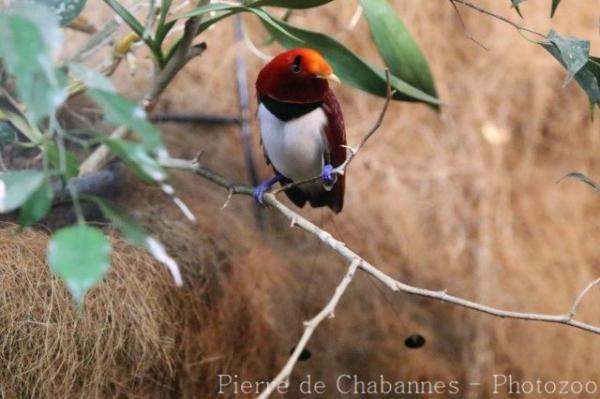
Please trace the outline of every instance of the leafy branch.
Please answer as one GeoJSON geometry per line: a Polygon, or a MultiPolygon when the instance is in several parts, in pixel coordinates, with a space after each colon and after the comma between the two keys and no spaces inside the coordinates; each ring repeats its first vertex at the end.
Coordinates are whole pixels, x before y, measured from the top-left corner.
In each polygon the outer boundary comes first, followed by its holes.
{"type": "MultiPolygon", "coordinates": [[[[563,36],[552,30],[546,35],[518,24],[503,16],[492,12],[473,3],[467,0],[449,0],[453,6],[457,3],[512,26],[520,33],[527,32],[541,38],[543,40],[532,42],[542,47],[552,55],[567,71],[567,76],[563,85],[567,85],[573,78],[587,94],[590,103],[590,107],[593,117],[593,110],[595,105],[600,105],[600,58],[596,57],[590,55],[590,44],[589,40],[563,36]]],[[[553,1],[552,4],[551,16],[553,16],[559,1],[553,1]]],[[[512,3],[515,8],[522,2],[513,0],[512,3]]]]}

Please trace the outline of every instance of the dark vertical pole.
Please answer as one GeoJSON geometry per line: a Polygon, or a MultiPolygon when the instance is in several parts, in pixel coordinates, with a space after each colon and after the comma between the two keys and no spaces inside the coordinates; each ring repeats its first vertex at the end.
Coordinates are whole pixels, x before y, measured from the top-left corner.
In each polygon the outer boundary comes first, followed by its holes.
{"type": "MultiPolygon", "coordinates": [[[[246,166],[249,178],[253,186],[258,185],[259,180],[254,157],[252,137],[252,132],[250,122],[251,113],[250,112],[250,104],[248,88],[246,60],[242,51],[238,51],[236,55],[236,79],[238,88],[238,92],[240,119],[240,131],[244,153],[246,166]]],[[[238,14],[235,19],[235,27],[234,32],[236,44],[238,46],[244,41],[243,23],[241,14],[238,14]]],[[[256,215],[259,222],[262,226],[262,213],[257,211],[256,215]]]]}

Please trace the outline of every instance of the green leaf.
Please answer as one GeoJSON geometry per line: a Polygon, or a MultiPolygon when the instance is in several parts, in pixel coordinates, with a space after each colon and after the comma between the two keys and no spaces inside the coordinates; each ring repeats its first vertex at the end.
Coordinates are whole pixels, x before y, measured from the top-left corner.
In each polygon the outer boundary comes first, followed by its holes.
{"type": "Polygon", "coordinates": [[[333,0],[248,0],[243,4],[248,7],[261,7],[268,6],[284,8],[293,9],[305,9],[317,7],[323,5],[332,1],[333,0]]]}
{"type": "Polygon", "coordinates": [[[241,12],[245,7],[241,6],[233,5],[225,3],[210,3],[198,7],[190,11],[180,15],[174,17],[175,20],[189,18],[206,14],[206,13],[224,11],[230,11],[237,8],[241,12]]]}
{"type": "Polygon", "coordinates": [[[90,89],[88,92],[89,96],[102,108],[108,120],[118,125],[124,125],[138,134],[147,149],[154,153],[165,155],[166,151],[161,139],[160,132],[146,118],[146,114],[141,106],[125,98],[120,95],[109,91],[97,89],[90,89]]]}
{"type": "MultiPolygon", "coordinates": [[[[67,179],[72,178],[78,176],[79,172],[79,162],[76,156],[72,152],[65,150],[65,163],[66,169],[63,171],[67,179]]],[[[51,165],[55,168],[59,170],[61,166],[60,157],[58,146],[54,143],[48,143],[45,147],[46,154],[51,165]]]]}
{"type": "MultiPolygon", "coordinates": [[[[600,58],[594,57],[589,57],[585,65],[576,72],[574,76],[575,81],[582,87],[588,96],[591,103],[600,104],[600,58]]],[[[543,42],[539,44],[543,47],[567,69],[567,64],[564,58],[564,56],[555,44],[543,42]]]]}
{"type": "Polygon", "coordinates": [[[277,23],[271,15],[259,8],[239,6],[226,3],[209,3],[211,4],[204,5],[182,15],[176,16],[175,19],[188,18],[203,15],[210,12],[214,12],[223,11],[216,15],[204,20],[199,24],[197,34],[201,33],[217,22],[228,17],[241,12],[249,12],[254,14],[259,17],[264,24],[274,30],[278,31],[280,35],[286,36],[294,40],[301,40],[291,34],[277,23]]]}
{"type": "Polygon", "coordinates": [[[48,52],[51,58],[56,57],[62,49],[63,37],[63,31],[59,25],[56,15],[50,9],[31,0],[32,1],[20,1],[12,2],[10,7],[5,15],[11,15],[20,16],[26,19],[36,25],[37,29],[41,34],[41,38],[43,42],[43,46],[48,52]]]}
{"type": "MultiPolygon", "coordinates": [[[[125,22],[148,47],[151,51],[157,62],[162,65],[163,57],[160,47],[160,42],[156,43],[149,33],[144,27],[140,21],[138,21],[134,15],[130,13],[126,7],[116,0],[104,0],[104,2],[110,6],[125,22]]],[[[164,35],[161,39],[164,39],[164,35]]]]}
{"type": "Polygon", "coordinates": [[[0,13],[0,56],[8,72],[15,76],[17,85],[17,92],[20,98],[27,106],[27,111],[36,122],[54,113],[67,97],[67,83],[65,75],[53,66],[53,57],[61,41],[61,35],[54,15],[47,11],[32,6],[30,12],[26,15],[10,12],[0,13]]]}
{"type": "Polygon", "coordinates": [[[47,254],[48,260],[51,270],[59,276],[66,284],[75,302],[81,304],[87,291],[100,281],[108,271],[110,263],[111,244],[99,228],[84,225],[77,225],[64,228],[57,231],[53,234],[49,242],[47,254]]]}
{"type": "Polygon", "coordinates": [[[437,97],[434,81],[427,62],[418,45],[402,21],[397,15],[394,9],[387,0],[360,0],[376,46],[386,65],[394,76],[432,96],[437,97]]]}
{"type": "MultiPolygon", "coordinates": [[[[368,63],[356,55],[342,44],[331,37],[324,34],[302,29],[273,18],[275,22],[298,39],[294,39],[287,35],[282,35],[276,30],[272,29],[269,25],[265,25],[271,35],[286,48],[310,47],[319,51],[331,65],[338,77],[345,83],[364,91],[385,98],[387,85],[384,71],[368,63]]],[[[432,96],[392,75],[391,79],[392,87],[398,91],[392,96],[395,100],[424,102],[437,108],[441,103],[436,97],[432,96]]]]}
{"type": "Polygon", "coordinates": [[[16,130],[11,123],[0,119],[0,146],[11,144],[15,142],[17,138],[16,134],[16,130]]]}
{"type": "Polygon", "coordinates": [[[565,37],[560,35],[552,29],[547,36],[547,39],[550,43],[555,45],[560,56],[559,60],[567,70],[568,73],[564,85],[566,85],[587,62],[589,58],[590,41],[571,37],[565,37]]]}
{"type": "Polygon", "coordinates": [[[551,12],[550,16],[551,18],[553,17],[558,6],[561,0],[552,0],[551,8],[551,12]]]}
{"type": "Polygon", "coordinates": [[[51,208],[53,196],[53,190],[47,179],[44,179],[41,185],[31,195],[23,205],[22,205],[19,216],[19,223],[24,226],[29,226],[45,217],[51,208]]]}
{"type": "Polygon", "coordinates": [[[104,0],[105,3],[111,7],[140,38],[143,38],[144,28],[141,22],[140,22],[129,12],[127,8],[122,5],[119,1],[115,0],[104,0]]]}
{"type": "Polygon", "coordinates": [[[559,182],[565,179],[572,179],[580,181],[587,184],[596,190],[600,192],[600,184],[597,183],[593,180],[582,173],[578,172],[571,172],[566,175],[559,180],[559,182]]]}
{"type": "Polygon", "coordinates": [[[140,177],[148,181],[161,182],[165,180],[167,175],[163,168],[160,166],[159,162],[150,156],[144,146],[140,144],[124,140],[111,139],[103,137],[102,141],[109,149],[119,157],[140,177]]]}
{"type": "Polygon", "coordinates": [[[161,0],[161,4],[159,20],[157,25],[155,37],[155,45],[160,48],[167,34],[171,30],[174,25],[172,21],[169,23],[165,23],[169,11],[171,6],[172,0],[161,0]]]}
{"type": "Polygon", "coordinates": [[[143,248],[147,248],[147,238],[148,236],[142,227],[131,217],[121,210],[115,207],[107,201],[101,198],[94,196],[84,196],[97,204],[105,217],[110,220],[113,225],[118,229],[126,240],[133,245],[138,246],[143,248]]]}
{"type": "Polygon", "coordinates": [[[147,234],[143,228],[132,218],[124,212],[102,199],[94,196],[85,196],[96,203],[100,208],[105,217],[110,220],[113,225],[118,229],[128,242],[134,245],[145,249],[157,260],[165,265],[169,270],[172,275],[176,285],[181,286],[183,283],[179,268],[176,262],[166,252],[163,245],[155,239],[147,234]]]}
{"type": "Polygon", "coordinates": [[[82,11],[86,3],[86,0],[30,0],[30,1],[47,6],[58,18],[60,25],[64,26],[68,24],[74,20],[82,11]]]}
{"type": "Polygon", "coordinates": [[[154,153],[166,155],[166,150],[163,144],[159,130],[146,119],[146,114],[142,107],[134,102],[118,94],[109,79],[95,71],[80,64],[69,64],[69,71],[75,76],[85,83],[88,88],[88,93],[93,100],[102,108],[108,120],[118,125],[124,125],[136,132],[148,150],[154,153]]]}
{"type": "Polygon", "coordinates": [[[521,18],[523,18],[522,14],[519,7],[520,3],[521,3],[526,0],[511,0],[511,7],[515,8],[515,9],[521,18]]]}
{"type": "Polygon", "coordinates": [[[161,4],[159,22],[159,26],[161,26],[165,22],[172,3],[172,0],[161,0],[161,4]]]}
{"type": "Polygon", "coordinates": [[[7,213],[17,209],[38,189],[44,180],[44,175],[41,171],[35,170],[18,170],[16,171],[9,171],[0,173],[0,213],[7,213]]]}

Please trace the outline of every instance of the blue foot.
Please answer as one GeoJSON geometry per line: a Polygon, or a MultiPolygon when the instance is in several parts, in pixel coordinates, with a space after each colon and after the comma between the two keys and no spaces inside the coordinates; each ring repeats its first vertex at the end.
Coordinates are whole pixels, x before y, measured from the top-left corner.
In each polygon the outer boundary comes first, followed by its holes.
{"type": "Polygon", "coordinates": [[[275,175],[275,176],[261,183],[255,187],[253,193],[253,197],[258,205],[264,206],[263,198],[265,193],[277,182],[281,181],[282,177],[281,175],[275,175]]]}
{"type": "Polygon", "coordinates": [[[336,176],[333,172],[334,169],[332,165],[329,164],[325,164],[323,168],[321,175],[321,178],[324,184],[328,186],[332,186],[335,182],[336,180],[336,176]]]}
{"type": "Polygon", "coordinates": [[[254,188],[253,195],[253,197],[258,205],[264,206],[264,204],[263,200],[264,194],[270,187],[269,185],[265,184],[267,182],[263,182],[254,188]]]}

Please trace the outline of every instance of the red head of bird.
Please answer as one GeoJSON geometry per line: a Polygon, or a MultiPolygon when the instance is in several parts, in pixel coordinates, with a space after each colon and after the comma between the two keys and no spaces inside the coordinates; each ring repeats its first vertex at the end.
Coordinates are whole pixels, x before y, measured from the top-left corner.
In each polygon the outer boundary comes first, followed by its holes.
{"type": "Polygon", "coordinates": [[[298,48],[279,54],[260,71],[256,84],[257,90],[260,95],[267,95],[272,98],[280,101],[298,103],[309,103],[321,101],[328,90],[328,81],[340,82],[331,67],[325,60],[320,53],[312,49],[304,48],[298,48]]]}

